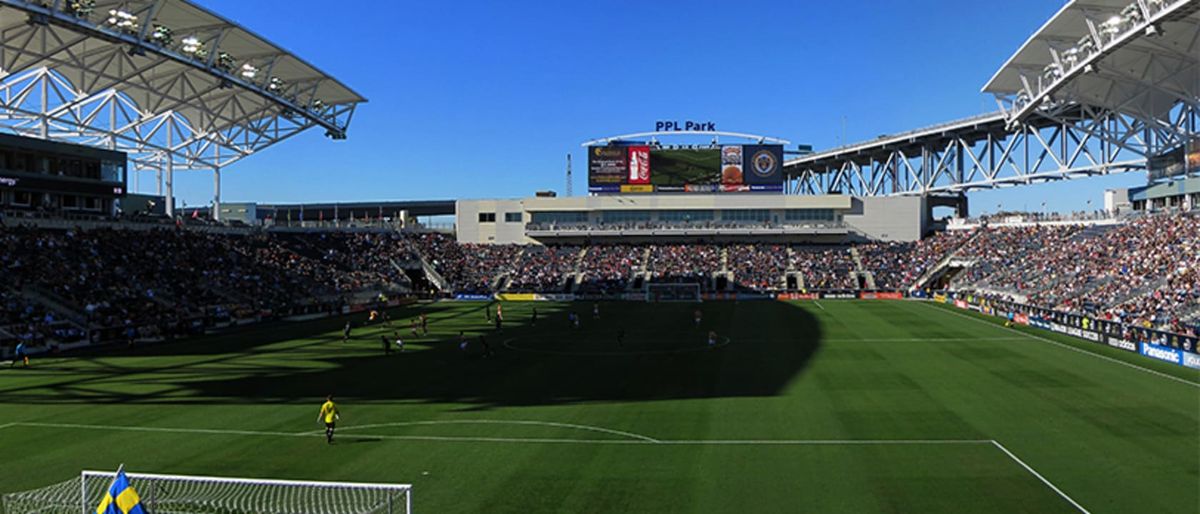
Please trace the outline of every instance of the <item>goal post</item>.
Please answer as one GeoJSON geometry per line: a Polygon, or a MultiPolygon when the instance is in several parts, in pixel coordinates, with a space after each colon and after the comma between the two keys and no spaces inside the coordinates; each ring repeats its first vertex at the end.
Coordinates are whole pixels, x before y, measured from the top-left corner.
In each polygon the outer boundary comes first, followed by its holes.
{"type": "Polygon", "coordinates": [[[701,302],[702,300],[700,283],[647,283],[645,291],[645,302],[701,302]]]}
{"type": "MultiPolygon", "coordinates": [[[[280,514],[340,513],[355,514],[407,514],[412,510],[411,485],[366,483],[307,481],[132,473],[126,474],[148,512],[157,514],[211,513],[234,514],[269,513],[280,514]]],[[[86,514],[94,511],[112,482],[116,472],[83,471],[78,478],[34,490],[3,495],[3,511],[7,514],[86,514]]]]}

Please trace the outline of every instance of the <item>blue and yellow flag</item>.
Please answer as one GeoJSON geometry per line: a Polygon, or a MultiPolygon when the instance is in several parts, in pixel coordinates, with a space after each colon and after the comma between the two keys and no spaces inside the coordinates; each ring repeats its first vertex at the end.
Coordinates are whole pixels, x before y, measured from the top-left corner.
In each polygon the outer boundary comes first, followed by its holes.
{"type": "Polygon", "coordinates": [[[146,514],[140,503],[140,498],[130,483],[123,469],[120,469],[105,496],[96,510],[96,514],[146,514]]]}

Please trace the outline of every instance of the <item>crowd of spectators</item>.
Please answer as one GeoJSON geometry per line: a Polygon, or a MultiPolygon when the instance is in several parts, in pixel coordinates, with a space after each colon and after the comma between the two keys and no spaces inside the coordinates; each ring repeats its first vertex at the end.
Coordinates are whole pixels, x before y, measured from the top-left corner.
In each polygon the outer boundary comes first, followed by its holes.
{"type": "Polygon", "coordinates": [[[526,292],[564,292],[567,278],[574,272],[579,258],[580,246],[527,246],[521,254],[516,268],[519,272],[514,273],[507,289],[511,291],[526,292]]]}
{"type": "Polygon", "coordinates": [[[945,257],[956,250],[972,235],[966,231],[946,231],[933,234],[915,243],[899,242],[885,242],[861,244],[856,247],[866,271],[872,272],[878,289],[901,290],[913,286],[924,274],[935,266],[945,257]]]}
{"type": "Polygon", "coordinates": [[[848,247],[843,246],[831,247],[815,247],[799,246],[793,248],[791,256],[791,267],[802,274],[804,282],[804,288],[810,290],[843,290],[858,289],[857,282],[855,276],[856,266],[848,247]]]}
{"type": "Polygon", "coordinates": [[[189,332],[209,320],[282,315],[320,303],[339,303],[340,296],[362,290],[399,290],[400,273],[375,257],[381,248],[354,235],[324,235],[289,236],[267,233],[229,235],[181,229],[131,230],[48,230],[25,227],[0,228],[0,290],[5,291],[0,325],[6,333],[51,335],[58,341],[88,337],[100,332],[131,338],[162,337],[189,332]]]}
{"type": "Polygon", "coordinates": [[[622,291],[633,278],[634,273],[643,269],[643,256],[646,250],[643,246],[614,244],[616,245],[598,245],[588,247],[579,265],[581,276],[579,291],[583,293],[600,294],[608,294],[622,291]]]}
{"type": "Polygon", "coordinates": [[[733,271],[735,283],[740,287],[757,290],[780,290],[786,286],[784,277],[788,266],[788,249],[785,245],[775,244],[736,244],[727,247],[727,256],[729,268],[733,271]]]}
{"type": "Polygon", "coordinates": [[[697,282],[704,288],[710,284],[712,279],[721,268],[721,247],[713,244],[671,244],[667,245],[649,245],[650,255],[648,265],[652,282],[697,282]]]}
{"type": "Polygon", "coordinates": [[[1077,226],[1045,225],[1018,227],[982,228],[956,254],[975,263],[951,283],[956,289],[1004,294],[1040,307],[1093,316],[1149,328],[1183,328],[1181,323],[1200,310],[1200,281],[1197,276],[1200,265],[1200,217],[1193,213],[1167,213],[1142,217],[1120,225],[1083,227],[1077,226]]]}

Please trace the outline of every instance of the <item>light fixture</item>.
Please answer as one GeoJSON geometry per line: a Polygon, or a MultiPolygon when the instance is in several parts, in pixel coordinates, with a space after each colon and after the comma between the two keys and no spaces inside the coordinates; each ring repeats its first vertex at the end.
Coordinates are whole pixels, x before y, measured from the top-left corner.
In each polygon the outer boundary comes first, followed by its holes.
{"type": "Polygon", "coordinates": [[[274,92],[279,92],[284,88],[286,83],[281,79],[277,77],[271,77],[268,83],[267,90],[274,92]]]}
{"type": "Polygon", "coordinates": [[[95,4],[95,0],[76,0],[69,3],[67,7],[67,12],[79,18],[88,18],[94,10],[95,4]]]}
{"type": "Polygon", "coordinates": [[[1115,36],[1121,32],[1121,25],[1122,19],[1118,16],[1114,16],[1100,25],[1100,32],[1105,35],[1109,36],[1110,38],[1115,36]]]}
{"type": "Polygon", "coordinates": [[[232,72],[236,59],[231,54],[224,52],[218,52],[215,64],[217,68],[227,72],[232,72]]]}
{"type": "Polygon", "coordinates": [[[244,63],[241,68],[240,75],[243,78],[249,80],[253,80],[256,76],[258,72],[258,68],[248,63],[244,63]]]}
{"type": "Polygon", "coordinates": [[[1139,6],[1135,3],[1127,6],[1121,11],[1121,16],[1124,21],[1132,25],[1142,22],[1142,13],[1139,6]]]}
{"type": "Polygon", "coordinates": [[[163,47],[169,47],[173,42],[173,32],[170,28],[157,24],[153,26],[153,30],[147,39],[153,43],[163,47]]]}
{"type": "Polygon", "coordinates": [[[1063,60],[1069,68],[1073,68],[1079,61],[1080,57],[1080,51],[1077,47],[1073,47],[1063,52],[1063,60]]]}
{"type": "Polygon", "coordinates": [[[186,54],[193,55],[197,55],[202,49],[203,44],[199,39],[194,36],[186,36],[181,42],[181,51],[186,54]]]}
{"type": "Polygon", "coordinates": [[[108,11],[109,16],[106,20],[107,24],[117,29],[128,32],[136,32],[138,27],[138,17],[122,9],[112,9],[108,11]]]}

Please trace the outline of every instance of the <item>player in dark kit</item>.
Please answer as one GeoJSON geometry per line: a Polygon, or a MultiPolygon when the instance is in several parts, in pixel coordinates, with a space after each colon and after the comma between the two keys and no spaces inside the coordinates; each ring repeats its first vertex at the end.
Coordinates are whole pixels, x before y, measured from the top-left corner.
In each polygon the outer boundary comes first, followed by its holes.
{"type": "Polygon", "coordinates": [[[490,345],[487,341],[484,335],[481,334],[479,337],[479,342],[482,348],[484,358],[489,358],[494,355],[492,349],[490,345]]]}
{"type": "Polygon", "coordinates": [[[532,327],[536,327],[537,322],[538,318],[538,312],[536,307],[534,307],[532,311],[531,320],[531,325],[532,327]]]}
{"type": "Polygon", "coordinates": [[[346,343],[350,337],[351,333],[351,323],[347,322],[344,327],[343,332],[343,343],[346,343]]]}
{"type": "Polygon", "coordinates": [[[389,343],[388,339],[386,335],[381,335],[380,338],[383,348],[385,355],[392,353],[392,349],[389,343]]]}
{"type": "Polygon", "coordinates": [[[497,316],[494,320],[495,328],[497,332],[502,332],[502,325],[503,319],[499,316],[497,316]]]}
{"type": "Polygon", "coordinates": [[[423,335],[428,335],[428,318],[426,313],[421,313],[419,316],[420,323],[420,327],[423,335]]]}

